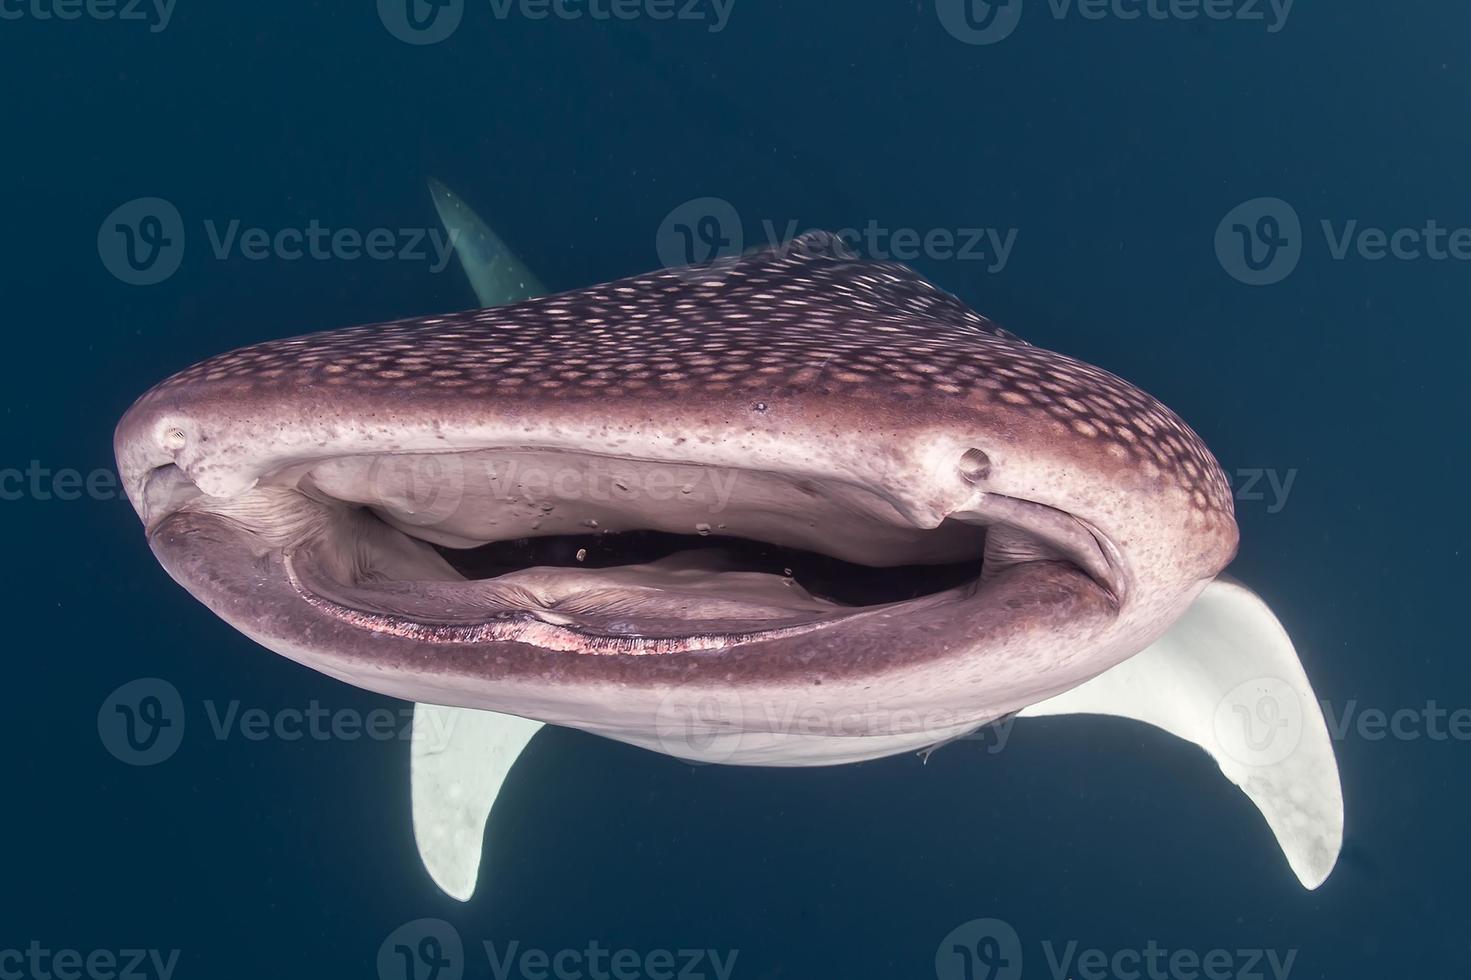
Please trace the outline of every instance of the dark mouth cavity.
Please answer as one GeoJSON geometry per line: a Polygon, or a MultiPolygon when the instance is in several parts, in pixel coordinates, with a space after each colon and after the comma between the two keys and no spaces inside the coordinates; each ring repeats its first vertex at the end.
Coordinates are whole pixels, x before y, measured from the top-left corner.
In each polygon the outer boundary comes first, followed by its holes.
{"type": "Polygon", "coordinates": [[[674,556],[700,552],[723,571],[763,573],[790,579],[814,596],[842,605],[859,607],[908,601],[953,589],[981,579],[982,558],[958,562],[877,567],[853,562],[816,552],[739,537],[716,535],[689,535],[649,530],[523,537],[462,549],[434,545],[435,551],[468,580],[486,580],[529,568],[550,567],[598,569],[650,563],[674,556]]]}

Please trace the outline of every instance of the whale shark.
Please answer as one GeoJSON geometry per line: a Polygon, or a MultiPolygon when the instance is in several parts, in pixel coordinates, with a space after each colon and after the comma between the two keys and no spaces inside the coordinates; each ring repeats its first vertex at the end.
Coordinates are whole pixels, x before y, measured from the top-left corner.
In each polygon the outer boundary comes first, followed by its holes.
{"type": "Polygon", "coordinates": [[[416,703],[410,772],[414,838],[432,880],[462,902],[475,892],[489,815],[510,768],[542,725],[566,726],[692,762],[761,766],[832,766],[933,749],[999,723],[1049,715],[1107,715],[1141,721],[1199,746],[1259,810],[1302,886],[1315,889],[1330,875],[1343,841],[1343,798],[1328,728],[1290,637],[1259,595],[1223,574],[1239,546],[1230,487],[1216,459],[1186,422],[1140,388],[1103,369],[1024,341],[901,264],[863,259],[837,237],[818,231],[700,266],[671,268],[551,295],[460,198],[431,181],[436,208],[458,240],[482,243],[459,253],[478,308],[263,342],[188,366],[142,395],[118,422],[114,442],[120,477],[161,567],[196,599],[257,644],[347,684],[416,703]]]}

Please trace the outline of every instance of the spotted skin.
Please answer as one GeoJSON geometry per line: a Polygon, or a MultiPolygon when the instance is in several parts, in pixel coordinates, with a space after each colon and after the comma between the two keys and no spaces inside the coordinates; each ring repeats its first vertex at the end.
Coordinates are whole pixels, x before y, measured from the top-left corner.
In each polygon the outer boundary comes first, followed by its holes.
{"type": "Polygon", "coordinates": [[[1069,429],[1148,478],[1161,475],[1187,489],[1196,508],[1230,514],[1230,490],[1216,462],[1197,436],[1171,410],[1104,370],[1028,345],[900,264],[861,261],[836,237],[812,232],[783,246],[718,263],[701,271],[667,270],[506,307],[397,321],[267,342],[207,359],[159,384],[140,405],[208,386],[224,397],[297,389],[380,394],[385,399],[476,399],[493,406],[567,400],[626,401],[682,400],[717,395],[749,395],[757,412],[766,408],[761,399],[800,394],[844,401],[950,401],[972,408],[993,405],[1046,421],[1060,435],[1069,429]]]}

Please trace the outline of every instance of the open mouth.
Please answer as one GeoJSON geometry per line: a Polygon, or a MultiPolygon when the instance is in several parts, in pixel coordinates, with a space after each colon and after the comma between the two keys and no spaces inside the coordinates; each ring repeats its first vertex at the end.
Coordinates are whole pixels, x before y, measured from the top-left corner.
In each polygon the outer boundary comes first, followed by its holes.
{"type": "Polygon", "coordinates": [[[518,539],[491,543],[472,549],[435,548],[443,558],[468,580],[483,580],[533,569],[605,569],[661,563],[661,567],[703,570],[714,576],[733,573],[779,579],[791,591],[801,590],[815,599],[839,606],[858,607],[908,601],[961,586],[980,579],[983,557],[939,564],[921,564],[887,568],[858,564],[818,552],[722,535],[687,535],[658,531],[624,531],[518,539]]]}
{"type": "Polygon", "coordinates": [[[996,495],[938,521],[916,520],[892,490],[837,476],[818,480],[764,470],[729,470],[535,449],[343,457],[307,462],[275,475],[240,499],[191,498],[185,509],[216,512],[279,547],[293,590],[319,611],[376,632],[454,644],[512,640],[573,652],[655,654],[707,650],[817,630],[853,616],[891,616],[984,600],[988,582],[1017,564],[1040,561],[1067,565],[1117,598],[1118,582],[1106,548],[1082,523],[1057,510],[996,495]]]}

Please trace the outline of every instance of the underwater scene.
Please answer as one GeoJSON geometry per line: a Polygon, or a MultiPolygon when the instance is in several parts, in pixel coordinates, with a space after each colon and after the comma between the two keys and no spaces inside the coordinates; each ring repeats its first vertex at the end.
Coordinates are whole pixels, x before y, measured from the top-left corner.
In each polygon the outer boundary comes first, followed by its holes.
{"type": "Polygon", "coordinates": [[[1471,228],[1468,9],[1273,0],[926,0],[832,4],[778,0],[404,0],[199,5],[198,0],[0,0],[7,235],[0,237],[5,393],[0,424],[10,799],[0,851],[0,980],[1314,980],[1452,980],[1471,972],[1466,814],[1471,797],[1471,670],[1464,633],[1471,228]]]}

